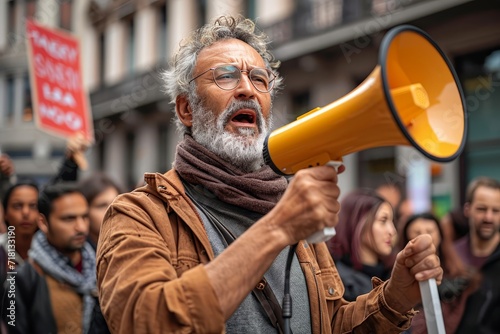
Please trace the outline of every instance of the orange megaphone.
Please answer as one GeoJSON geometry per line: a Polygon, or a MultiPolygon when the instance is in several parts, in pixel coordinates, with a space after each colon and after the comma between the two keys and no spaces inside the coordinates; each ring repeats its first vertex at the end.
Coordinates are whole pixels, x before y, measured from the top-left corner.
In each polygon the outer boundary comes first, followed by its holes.
{"type": "Polygon", "coordinates": [[[467,123],[465,100],[455,72],[448,59],[427,33],[409,24],[392,28],[384,37],[379,54],[379,63],[368,77],[350,93],[324,107],[313,109],[289,124],[275,130],[267,136],[263,151],[265,161],[279,174],[292,175],[301,169],[326,164],[331,161],[338,161],[348,154],[374,147],[403,145],[412,146],[432,160],[440,162],[447,162],[453,160],[462,152],[465,142],[467,123]]]}

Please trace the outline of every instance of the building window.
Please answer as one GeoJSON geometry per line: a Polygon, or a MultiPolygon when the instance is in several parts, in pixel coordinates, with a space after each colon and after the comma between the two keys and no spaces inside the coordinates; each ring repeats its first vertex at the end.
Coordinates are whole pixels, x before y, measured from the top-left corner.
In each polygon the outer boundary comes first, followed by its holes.
{"type": "Polygon", "coordinates": [[[157,37],[158,39],[157,43],[158,47],[157,46],[158,58],[161,63],[168,57],[167,52],[167,7],[164,3],[164,5],[158,7],[158,12],[159,10],[158,17],[159,15],[158,23],[157,27],[158,27],[157,37]]]}
{"type": "MultiPolygon", "coordinates": [[[[342,7],[342,19],[344,23],[356,21],[365,18],[370,17],[372,10],[372,1],[362,0],[343,0],[342,7]]],[[[377,5],[377,9],[381,7],[380,1],[376,1],[377,5]]]]}
{"type": "Polygon", "coordinates": [[[127,149],[125,155],[125,166],[129,166],[126,169],[126,182],[127,182],[126,186],[128,189],[132,189],[136,188],[137,182],[135,178],[135,167],[136,163],[135,162],[136,158],[134,154],[135,153],[133,148],[135,147],[136,137],[134,132],[128,132],[126,135],[126,147],[130,149],[127,149]]]}
{"type": "Polygon", "coordinates": [[[128,36],[126,52],[127,52],[127,59],[126,57],[127,64],[126,71],[128,74],[132,74],[134,70],[135,58],[135,50],[136,46],[135,35],[135,27],[133,18],[130,18],[130,19],[126,21],[127,25],[127,30],[128,36]]]}
{"type": "Polygon", "coordinates": [[[104,86],[105,80],[106,65],[105,67],[106,59],[106,54],[105,33],[106,32],[102,31],[100,32],[99,33],[98,40],[99,46],[98,44],[99,60],[98,58],[99,64],[99,86],[104,86]]]}
{"type": "Polygon", "coordinates": [[[308,90],[306,91],[293,94],[292,99],[292,115],[293,117],[297,117],[303,114],[309,110],[313,108],[309,107],[311,106],[311,100],[310,91],[308,90]]]}
{"type": "Polygon", "coordinates": [[[15,80],[14,76],[10,75],[9,74],[6,78],[6,97],[7,101],[6,106],[7,107],[6,114],[6,120],[8,123],[12,123],[14,118],[15,98],[15,80]]]}
{"type": "Polygon", "coordinates": [[[158,170],[163,171],[168,170],[171,163],[169,160],[168,150],[169,148],[169,127],[167,123],[163,123],[159,125],[159,143],[157,147],[158,149],[157,153],[158,155],[158,170]]]}
{"type": "Polygon", "coordinates": [[[474,178],[481,175],[500,179],[500,59],[500,45],[499,47],[458,58],[456,66],[464,92],[468,116],[468,130],[466,146],[462,158],[464,163],[466,180],[462,180],[467,184],[474,178]]]}
{"type": "Polygon", "coordinates": [[[247,17],[252,19],[256,19],[257,16],[256,11],[256,1],[254,0],[247,0],[246,9],[247,7],[247,17]]]}
{"type": "Polygon", "coordinates": [[[198,11],[200,26],[206,23],[207,9],[207,0],[200,0],[198,3],[198,11]]]}
{"type": "Polygon", "coordinates": [[[381,184],[394,184],[403,189],[405,186],[405,179],[396,171],[395,148],[393,147],[375,147],[377,148],[366,149],[358,152],[358,187],[375,188],[381,184]]]}
{"type": "Polygon", "coordinates": [[[72,29],[71,25],[72,21],[72,0],[64,0],[60,2],[59,11],[59,24],[61,28],[71,31],[72,29]]]}
{"type": "Polygon", "coordinates": [[[26,3],[26,19],[33,19],[36,13],[37,0],[28,0],[26,3]]]}
{"type": "Polygon", "coordinates": [[[341,23],[342,18],[342,1],[338,0],[331,0],[327,1],[321,0],[313,1],[310,10],[311,12],[310,29],[314,31],[322,31],[331,28],[341,23]]]}
{"type": "Polygon", "coordinates": [[[17,17],[17,13],[18,7],[16,6],[16,2],[13,0],[9,0],[7,6],[7,21],[8,19],[7,29],[9,45],[14,45],[16,41],[17,31],[16,32],[17,17]]]}
{"type": "Polygon", "coordinates": [[[32,122],[33,120],[33,111],[31,95],[31,88],[30,83],[29,76],[27,73],[24,78],[24,91],[23,98],[24,96],[23,109],[23,114],[22,118],[24,122],[32,122]]]}

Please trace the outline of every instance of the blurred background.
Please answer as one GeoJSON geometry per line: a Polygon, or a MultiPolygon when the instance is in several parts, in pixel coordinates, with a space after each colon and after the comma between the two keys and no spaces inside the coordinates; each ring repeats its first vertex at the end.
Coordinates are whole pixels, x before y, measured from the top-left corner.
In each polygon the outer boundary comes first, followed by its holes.
{"type": "Polygon", "coordinates": [[[94,121],[95,143],[87,152],[90,168],[81,176],[96,170],[105,171],[124,187],[131,189],[140,184],[144,172],[164,172],[170,168],[179,137],[172,122],[173,108],[163,92],[159,72],[168,67],[168,60],[184,37],[192,30],[222,14],[241,14],[256,20],[258,27],[271,36],[273,53],[283,62],[280,71],[285,80],[285,90],[278,95],[274,105],[275,127],[280,127],[313,108],[327,105],[350,92],[367,77],[377,64],[380,42],[388,29],[401,24],[412,24],[426,31],[440,46],[455,67],[466,97],[469,127],[465,149],[460,158],[450,163],[442,164],[431,162],[411,147],[387,147],[367,150],[343,157],[347,170],[340,177],[340,186],[344,194],[357,187],[375,187],[385,183],[394,184],[407,194],[416,193],[426,195],[438,216],[463,203],[464,186],[475,176],[484,175],[500,179],[500,1],[493,0],[169,0],[0,0],[0,150],[12,157],[18,176],[32,177],[43,183],[58,170],[66,141],[38,130],[34,123],[26,47],[25,20],[32,19],[43,25],[69,31],[80,40],[82,71],[94,121]]]}

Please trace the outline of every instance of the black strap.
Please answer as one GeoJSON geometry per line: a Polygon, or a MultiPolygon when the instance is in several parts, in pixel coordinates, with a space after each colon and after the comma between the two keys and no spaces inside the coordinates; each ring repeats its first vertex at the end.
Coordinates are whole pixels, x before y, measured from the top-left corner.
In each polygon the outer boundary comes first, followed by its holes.
{"type": "MultiPolygon", "coordinates": [[[[258,300],[265,311],[273,327],[277,328],[279,334],[283,334],[284,323],[282,315],[282,309],[275,295],[267,281],[263,278],[252,291],[253,294],[258,300]]],[[[193,199],[191,198],[196,204],[198,208],[203,211],[213,224],[226,241],[226,246],[232,243],[236,238],[227,227],[210,212],[200,205],[193,199]]]]}

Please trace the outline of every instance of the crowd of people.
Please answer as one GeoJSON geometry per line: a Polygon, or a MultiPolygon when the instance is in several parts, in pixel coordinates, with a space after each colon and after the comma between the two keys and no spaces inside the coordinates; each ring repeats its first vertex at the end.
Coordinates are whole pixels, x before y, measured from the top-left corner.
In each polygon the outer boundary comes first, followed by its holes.
{"type": "Polygon", "coordinates": [[[79,166],[77,162],[90,144],[78,133],[67,141],[65,156],[57,173],[47,182],[39,186],[34,180],[15,177],[15,166],[7,155],[1,155],[1,166],[9,166],[0,170],[3,181],[1,185],[2,213],[1,222],[4,233],[0,235],[1,269],[3,286],[1,333],[109,333],[106,323],[100,312],[96,282],[95,250],[101,223],[107,207],[122,190],[108,175],[100,172],[92,173],[83,179],[79,177],[79,166]]]}
{"type": "MultiPolygon", "coordinates": [[[[500,325],[500,292],[497,277],[500,267],[500,181],[489,177],[480,176],[472,180],[467,187],[465,204],[460,209],[456,208],[439,218],[432,212],[408,212],[401,204],[407,201],[394,184],[387,184],[373,190],[356,190],[344,197],[337,227],[337,235],[328,242],[330,251],[346,289],[344,298],[352,300],[370,289],[369,280],[374,277],[383,278],[393,265],[394,257],[386,253],[396,254],[411,240],[423,234],[430,235],[443,269],[443,278],[438,288],[444,325],[446,333],[495,333],[500,325]],[[390,205],[392,199],[391,214],[384,214],[383,205],[390,205]],[[380,227],[385,221],[385,229],[380,227]],[[395,234],[395,239],[388,243],[395,234]]],[[[419,312],[413,317],[411,327],[404,333],[421,334],[428,333],[423,306],[419,304],[414,307],[419,312]]]]}
{"type": "Polygon", "coordinates": [[[1,331],[8,333],[343,333],[357,331],[383,333],[426,333],[425,316],[422,311],[419,281],[437,279],[447,333],[492,333],[500,329],[500,293],[498,275],[500,271],[500,181],[485,177],[475,178],[469,185],[461,215],[450,214],[440,219],[431,212],[419,213],[409,212],[404,197],[394,186],[355,190],[341,198],[337,178],[345,167],[318,166],[299,171],[292,179],[275,174],[262,160],[262,145],[272,126],[272,101],[283,82],[277,71],[279,63],[268,50],[268,41],[251,20],[240,17],[223,17],[197,30],[184,42],[163,77],[168,94],[174,104],[178,129],[182,134],[172,169],[164,173],[145,173],[145,185],[127,193],[106,174],[98,172],[81,179],[78,174],[79,162],[88,145],[78,136],[68,142],[66,155],[59,172],[44,185],[16,178],[15,167],[7,155],[0,156],[0,228],[0,275],[3,282],[1,331]],[[338,234],[327,242],[308,244],[307,237],[326,227],[335,227],[338,234]],[[293,296],[293,315],[289,296],[293,296]]]}

